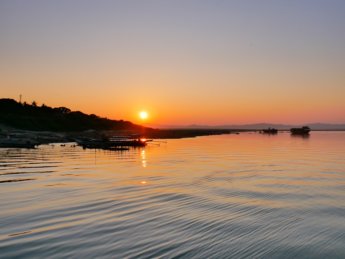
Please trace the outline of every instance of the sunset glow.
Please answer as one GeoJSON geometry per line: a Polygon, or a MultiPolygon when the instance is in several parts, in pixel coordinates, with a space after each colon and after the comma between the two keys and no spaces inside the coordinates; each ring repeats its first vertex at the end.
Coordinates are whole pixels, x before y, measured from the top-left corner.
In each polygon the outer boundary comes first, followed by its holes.
{"type": "Polygon", "coordinates": [[[116,120],[121,119],[140,123],[144,122],[155,125],[179,125],[202,124],[213,125],[269,122],[274,123],[305,123],[316,122],[345,123],[345,81],[344,77],[345,55],[344,13],[345,1],[318,1],[312,4],[307,1],[248,1],[188,1],[92,1],[71,1],[61,0],[54,9],[48,1],[0,1],[0,29],[4,39],[1,44],[0,81],[2,96],[19,100],[19,94],[28,103],[35,101],[40,105],[45,104],[55,107],[62,106],[116,120]],[[150,107],[150,114],[145,113],[137,114],[144,107],[150,107]]]}
{"type": "Polygon", "coordinates": [[[1,258],[64,258],[68,257],[115,258],[345,258],[344,192],[345,174],[345,0],[168,0],[54,0],[0,0],[0,180],[1,258]]]}

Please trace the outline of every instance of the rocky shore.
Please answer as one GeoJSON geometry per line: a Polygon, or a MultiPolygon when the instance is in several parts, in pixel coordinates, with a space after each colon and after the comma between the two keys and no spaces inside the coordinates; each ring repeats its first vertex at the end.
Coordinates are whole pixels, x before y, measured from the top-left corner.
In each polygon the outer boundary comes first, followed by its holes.
{"type": "Polygon", "coordinates": [[[82,139],[87,140],[106,141],[110,138],[116,136],[131,136],[136,135],[142,138],[159,139],[166,139],[187,138],[201,136],[226,134],[237,133],[239,131],[212,129],[147,129],[139,131],[127,130],[113,130],[101,131],[91,130],[79,132],[61,132],[39,131],[33,131],[21,130],[0,126],[0,148],[34,148],[43,144],[74,142],[78,142],[82,139]]]}

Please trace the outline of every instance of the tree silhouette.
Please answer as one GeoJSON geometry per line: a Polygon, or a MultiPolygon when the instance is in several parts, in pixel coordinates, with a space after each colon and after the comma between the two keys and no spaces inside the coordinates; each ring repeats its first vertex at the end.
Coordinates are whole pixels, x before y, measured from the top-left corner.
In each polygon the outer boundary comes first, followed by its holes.
{"type": "Polygon", "coordinates": [[[0,123],[16,128],[22,129],[33,130],[65,131],[82,131],[91,129],[98,130],[141,130],[143,127],[127,121],[118,121],[99,117],[93,114],[89,115],[83,113],[79,111],[72,111],[68,108],[64,107],[53,108],[43,104],[39,108],[34,100],[31,105],[24,103],[22,104],[12,99],[0,99],[0,123]]]}

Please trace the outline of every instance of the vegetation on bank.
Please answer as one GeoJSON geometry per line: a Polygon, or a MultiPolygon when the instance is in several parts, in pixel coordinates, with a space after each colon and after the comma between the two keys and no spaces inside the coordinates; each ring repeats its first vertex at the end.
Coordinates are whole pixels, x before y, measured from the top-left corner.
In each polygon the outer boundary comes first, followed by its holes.
{"type": "MultiPolygon", "coordinates": [[[[39,106],[34,102],[30,104],[18,102],[12,99],[0,99],[0,125],[24,131],[11,137],[12,142],[17,145],[19,140],[23,142],[38,143],[63,142],[74,141],[80,137],[96,139],[103,139],[117,135],[136,134],[146,138],[161,139],[183,138],[190,137],[213,135],[235,133],[234,131],[223,129],[154,129],[134,124],[128,121],[118,120],[112,120],[94,115],[88,115],[78,111],[72,111],[65,107],[54,108],[44,105],[39,106]],[[40,131],[52,132],[46,136],[40,131]],[[65,132],[64,136],[56,135],[60,132],[65,132]],[[36,130],[37,134],[32,133],[36,130]]],[[[8,146],[12,146],[8,142],[8,136],[11,136],[10,131],[6,130],[4,133],[0,133],[0,136],[6,137],[0,140],[0,145],[5,143],[8,146]]]]}
{"type": "Polygon", "coordinates": [[[79,111],[72,111],[65,107],[54,108],[44,105],[38,106],[34,101],[32,104],[20,103],[12,99],[0,99],[0,124],[4,124],[4,125],[19,129],[37,131],[45,131],[66,132],[91,130],[131,130],[138,131],[143,129],[143,127],[132,123],[128,121],[118,120],[112,120],[99,117],[93,114],[89,115],[83,113],[79,111]]]}

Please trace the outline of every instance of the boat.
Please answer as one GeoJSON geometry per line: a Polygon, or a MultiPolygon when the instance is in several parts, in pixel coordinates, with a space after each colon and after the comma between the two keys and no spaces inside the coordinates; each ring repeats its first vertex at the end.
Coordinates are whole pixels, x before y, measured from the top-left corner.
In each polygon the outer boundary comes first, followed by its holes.
{"type": "Polygon", "coordinates": [[[142,147],[146,146],[148,141],[152,141],[144,138],[134,138],[130,136],[114,136],[114,137],[102,139],[80,139],[76,140],[77,143],[84,148],[97,149],[118,150],[127,150],[127,147],[142,147]]]}
{"type": "Polygon", "coordinates": [[[278,132],[278,130],[274,128],[270,128],[262,130],[262,133],[265,134],[277,134],[278,132]]]}
{"type": "Polygon", "coordinates": [[[311,129],[307,126],[304,126],[300,128],[291,128],[290,131],[292,135],[308,135],[311,129]]]}

